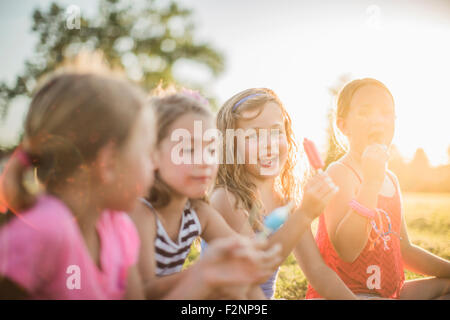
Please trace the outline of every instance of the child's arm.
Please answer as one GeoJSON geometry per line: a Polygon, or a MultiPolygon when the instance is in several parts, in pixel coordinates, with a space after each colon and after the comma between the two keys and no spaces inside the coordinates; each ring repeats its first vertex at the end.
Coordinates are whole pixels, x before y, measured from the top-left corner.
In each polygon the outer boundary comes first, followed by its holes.
{"type": "MultiPolygon", "coordinates": [[[[279,248],[272,248],[269,250],[261,250],[266,246],[266,242],[257,242],[241,237],[229,237],[216,240],[211,242],[208,250],[202,259],[201,259],[190,268],[184,272],[185,275],[169,294],[164,297],[166,299],[200,299],[211,298],[248,299],[247,293],[250,286],[255,286],[255,283],[259,283],[270,274],[270,268],[273,261],[278,262],[279,258],[279,248]]],[[[261,297],[254,296],[254,300],[261,297]]]]}
{"type": "Polygon", "coordinates": [[[251,287],[247,296],[246,295],[246,299],[251,300],[267,300],[267,299],[259,285],[256,285],[251,287]]]}
{"type": "Polygon", "coordinates": [[[155,251],[156,223],[153,213],[143,204],[139,202],[137,205],[135,210],[130,215],[138,231],[140,240],[140,248],[138,264],[138,271],[143,284],[146,299],[160,299],[170,291],[181,279],[185,275],[185,271],[168,276],[162,277],[157,277],[155,273],[156,268],[155,261],[155,251]]]}
{"type": "Polygon", "coordinates": [[[406,222],[402,212],[401,241],[401,248],[402,256],[406,269],[420,274],[442,278],[450,278],[450,262],[447,260],[437,256],[414,244],[410,241],[407,230],[406,222]]]}
{"type": "MultiPolygon", "coordinates": [[[[254,237],[255,234],[250,224],[248,215],[244,209],[236,209],[236,197],[226,190],[222,188],[215,191],[211,197],[211,204],[224,218],[233,228],[234,230],[242,235],[249,237],[254,237]]],[[[311,220],[299,211],[301,210],[296,210],[296,214],[291,214],[288,219],[280,229],[268,238],[268,242],[272,244],[279,243],[283,243],[281,256],[282,260],[280,264],[283,262],[292,250],[301,234],[310,226],[311,220]],[[296,236],[291,236],[292,232],[296,233],[296,236]]]]}
{"type": "Polygon", "coordinates": [[[362,182],[358,191],[356,188],[358,183],[356,179],[348,169],[338,164],[333,164],[326,170],[339,188],[337,195],[330,201],[324,212],[327,230],[330,240],[333,244],[336,251],[343,260],[347,262],[353,262],[359,255],[367,243],[370,230],[369,225],[370,220],[357,214],[349,207],[349,203],[352,199],[356,199],[361,204],[369,208],[375,208],[377,203],[377,196],[379,189],[377,185],[371,183],[366,180],[362,182]]]}
{"type": "Polygon", "coordinates": [[[199,265],[195,265],[190,268],[178,274],[183,273],[183,276],[178,279],[176,283],[173,283],[173,287],[170,291],[166,291],[162,299],[167,300],[186,300],[205,299],[210,293],[210,285],[204,275],[199,265]]]}
{"type": "Polygon", "coordinates": [[[125,299],[130,300],[141,300],[145,298],[144,290],[142,286],[142,282],[141,279],[137,265],[135,265],[128,269],[127,285],[125,297],[125,299]]]}
{"type": "Polygon", "coordinates": [[[369,219],[361,216],[349,208],[349,202],[354,199],[367,208],[375,209],[377,205],[377,198],[386,174],[386,165],[388,158],[387,150],[382,145],[374,144],[366,147],[361,157],[362,182],[357,191],[355,187],[358,183],[354,175],[346,168],[342,165],[335,164],[329,167],[327,171],[334,181],[340,188],[338,195],[330,202],[325,211],[325,216],[328,234],[337,252],[342,259],[347,262],[353,262],[361,253],[367,243],[370,230],[369,225],[369,219]]]}
{"type": "Polygon", "coordinates": [[[237,200],[235,196],[230,192],[224,188],[217,188],[212,194],[210,198],[211,205],[225,220],[230,227],[236,232],[241,235],[249,237],[253,237],[255,234],[249,221],[249,216],[247,212],[243,209],[237,207],[237,200]]]}
{"type": "MultiPolygon", "coordinates": [[[[302,205],[291,213],[282,227],[268,238],[268,242],[272,245],[277,244],[282,244],[282,249],[281,256],[283,261],[287,258],[302,236],[310,227],[312,220],[322,213],[326,203],[333,197],[336,192],[333,188],[333,185],[330,178],[324,174],[316,174],[308,183],[305,189],[302,205]]],[[[224,189],[219,189],[212,195],[211,200],[213,205],[223,216],[230,224],[240,228],[246,232],[246,235],[254,235],[247,216],[242,209],[237,211],[235,208],[236,198],[229,193],[224,189]]]]}
{"type": "Polygon", "coordinates": [[[311,285],[324,299],[352,300],[358,299],[352,292],[331,268],[326,265],[318,249],[311,231],[309,229],[302,237],[294,250],[294,254],[298,263],[308,281],[311,285]]]}
{"type": "MultiPolygon", "coordinates": [[[[211,206],[203,202],[199,202],[197,212],[203,228],[204,225],[204,229],[202,232],[202,238],[208,242],[215,239],[220,238],[231,236],[236,236],[239,234],[229,226],[227,222],[220,214],[220,213],[211,206]]],[[[246,296],[247,299],[254,300],[259,300],[266,299],[264,294],[259,286],[255,285],[250,288],[246,296]]],[[[249,227],[247,230],[239,228],[247,235],[253,235],[253,231],[249,227]]],[[[232,221],[237,226],[236,222],[243,219],[237,219],[232,221]]],[[[274,270],[276,269],[277,265],[274,265],[274,270]]],[[[230,290],[232,291],[235,289],[231,288],[230,290]]],[[[226,292],[229,289],[225,289],[226,292]]]]}
{"type": "Polygon", "coordinates": [[[218,238],[222,238],[232,236],[236,236],[239,234],[234,230],[233,230],[224,218],[214,207],[203,201],[195,201],[195,208],[202,227],[202,232],[201,237],[207,242],[211,241],[218,238]]]}

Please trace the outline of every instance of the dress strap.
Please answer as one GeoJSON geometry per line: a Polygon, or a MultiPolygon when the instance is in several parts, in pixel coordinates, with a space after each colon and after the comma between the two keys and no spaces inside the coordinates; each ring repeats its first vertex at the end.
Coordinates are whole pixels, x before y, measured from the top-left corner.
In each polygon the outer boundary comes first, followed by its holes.
{"type": "Polygon", "coordinates": [[[360,176],[353,167],[343,162],[336,162],[339,163],[350,169],[355,175],[358,179],[361,184],[362,182],[362,180],[360,176]]]}
{"type": "Polygon", "coordinates": [[[150,202],[146,199],[142,197],[138,199],[140,200],[140,201],[150,209],[152,213],[154,213],[156,217],[156,210],[155,209],[150,202]]]}

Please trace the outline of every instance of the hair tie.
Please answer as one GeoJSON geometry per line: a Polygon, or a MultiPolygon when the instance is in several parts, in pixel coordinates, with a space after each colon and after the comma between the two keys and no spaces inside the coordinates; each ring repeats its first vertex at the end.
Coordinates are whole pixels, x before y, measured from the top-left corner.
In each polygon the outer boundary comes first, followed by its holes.
{"type": "Polygon", "coordinates": [[[263,93],[254,93],[256,94],[252,94],[241,99],[233,106],[232,111],[235,111],[236,108],[244,102],[253,97],[257,96],[264,95],[263,93]]]}
{"type": "Polygon", "coordinates": [[[32,163],[29,156],[27,152],[25,151],[20,147],[18,148],[17,148],[14,154],[14,155],[24,167],[29,167],[33,164],[32,163]]]}
{"type": "Polygon", "coordinates": [[[209,104],[208,100],[201,95],[198,91],[194,91],[186,88],[183,88],[181,92],[184,94],[189,96],[202,103],[206,105],[210,105],[209,104]]]}

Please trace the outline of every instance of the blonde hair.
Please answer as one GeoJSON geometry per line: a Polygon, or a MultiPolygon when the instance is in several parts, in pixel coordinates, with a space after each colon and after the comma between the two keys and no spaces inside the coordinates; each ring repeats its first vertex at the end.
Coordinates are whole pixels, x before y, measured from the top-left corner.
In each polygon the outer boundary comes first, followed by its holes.
{"type": "MultiPolygon", "coordinates": [[[[111,72],[101,60],[101,56],[97,54],[90,55],[83,53],[69,63],[68,62],[41,81],[34,94],[26,118],[23,139],[19,147],[27,156],[38,179],[49,193],[65,184],[67,179],[80,165],[94,160],[100,148],[112,140],[118,148],[125,143],[133,125],[146,102],[145,95],[141,90],[116,74],[111,72]]],[[[13,155],[5,169],[3,180],[3,191],[8,207],[15,212],[25,209],[35,202],[35,196],[24,186],[24,175],[30,168],[13,155]]]]}
{"type": "MultiPolygon", "coordinates": [[[[154,108],[156,117],[156,128],[157,133],[156,146],[159,148],[161,141],[171,133],[168,131],[171,125],[179,118],[187,114],[197,114],[213,118],[213,114],[206,103],[198,94],[186,89],[179,89],[172,86],[163,90],[160,86],[154,90],[150,99],[150,105],[154,108]]],[[[156,208],[162,208],[169,204],[171,199],[170,195],[172,192],[171,188],[161,179],[158,170],[156,170],[154,183],[148,195],[147,200],[156,208]]],[[[202,200],[208,200],[206,198],[202,200]]]]}
{"type": "Polygon", "coordinates": [[[329,149],[327,157],[327,163],[337,160],[348,151],[348,144],[343,135],[337,127],[336,122],[338,118],[345,119],[349,112],[352,99],[357,90],[364,86],[373,85],[383,89],[390,95],[394,102],[394,98],[388,88],[381,82],[372,78],[364,78],[350,81],[341,89],[337,97],[336,104],[336,111],[331,115],[333,116],[332,123],[332,139],[336,147],[334,151],[329,149]]]}
{"type": "MultiPolygon", "coordinates": [[[[297,155],[298,149],[293,132],[290,118],[286,110],[276,94],[272,90],[264,88],[255,88],[245,90],[235,95],[226,101],[218,113],[217,118],[217,127],[225,137],[227,129],[237,129],[237,120],[242,119],[251,120],[248,118],[244,118],[241,112],[246,110],[259,109],[259,112],[252,118],[256,118],[262,111],[265,104],[269,102],[274,102],[279,106],[283,114],[284,122],[288,145],[288,155],[287,160],[275,182],[275,190],[281,194],[287,202],[292,201],[297,202],[300,195],[300,187],[298,178],[295,177],[294,172],[298,160],[297,155]]],[[[221,187],[225,188],[238,198],[237,206],[241,206],[251,214],[253,211],[259,212],[262,207],[261,201],[258,197],[256,187],[251,181],[249,176],[245,169],[243,164],[235,163],[231,164],[223,163],[219,167],[215,188],[221,187]]],[[[226,139],[224,139],[223,148],[223,154],[230,152],[236,153],[236,145],[233,150],[227,150],[233,146],[227,145],[226,139]]],[[[256,217],[250,216],[252,221],[261,220],[259,215],[256,217]]]]}

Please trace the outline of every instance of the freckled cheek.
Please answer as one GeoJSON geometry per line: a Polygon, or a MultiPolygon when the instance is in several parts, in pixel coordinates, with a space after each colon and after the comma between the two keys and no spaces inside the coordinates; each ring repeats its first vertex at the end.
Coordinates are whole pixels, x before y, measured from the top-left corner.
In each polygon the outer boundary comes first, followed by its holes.
{"type": "Polygon", "coordinates": [[[280,137],[279,142],[279,147],[278,145],[279,151],[280,163],[281,167],[286,162],[288,155],[288,142],[286,137],[284,136],[285,137],[280,137]]]}
{"type": "Polygon", "coordinates": [[[235,156],[234,157],[234,163],[242,163],[242,159],[245,159],[245,163],[249,162],[248,161],[249,156],[250,152],[251,144],[249,141],[242,142],[244,141],[239,141],[237,142],[236,151],[237,151],[235,156]]]}
{"type": "Polygon", "coordinates": [[[188,164],[180,164],[176,165],[176,164],[171,163],[166,165],[162,168],[160,170],[161,175],[166,183],[172,186],[183,186],[189,183],[189,179],[191,175],[192,171],[192,165],[188,164]],[[165,172],[161,172],[162,169],[165,172]]]}
{"type": "Polygon", "coordinates": [[[258,157],[259,144],[258,143],[254,138],[246,143],[246,163],[248,163],[251,161],[250,157],[258,157]]]}
{"type": "Polygon", "coordinates": [[[366,121],[362,121],[358,122],[354,122],[350,127],[349,125],[349,132],[348,134],[349,138],[352,137],[364,137],[364,136],[367,132],[367,127],[368,129],[370,127],[370,123],[366,121]]]}
{"type": "Polygon", "coordinates": [[[287,137],[285,135],[281,135],[278,141],[278,146],[280,155],[282,154],[286,154],[288,150],[288,144],[287,137]]]}

